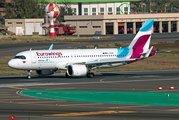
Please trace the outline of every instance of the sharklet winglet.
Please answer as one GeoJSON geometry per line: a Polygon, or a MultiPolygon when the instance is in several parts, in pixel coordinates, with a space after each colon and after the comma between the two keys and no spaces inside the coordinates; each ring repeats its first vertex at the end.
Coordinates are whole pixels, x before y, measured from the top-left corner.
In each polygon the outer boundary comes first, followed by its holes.
{"type": "Polygon", "coordinates": [[[51,47],[50,45],[49,50],[52,50],[53,48],[53,44],[51,44],[51,47]]]}

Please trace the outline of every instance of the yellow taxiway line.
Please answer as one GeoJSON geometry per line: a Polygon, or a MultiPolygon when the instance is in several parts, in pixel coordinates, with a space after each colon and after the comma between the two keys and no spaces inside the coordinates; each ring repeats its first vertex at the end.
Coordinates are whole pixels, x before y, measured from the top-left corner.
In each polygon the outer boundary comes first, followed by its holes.
{"type": "Polygon", "coordinates": [[[101,81],[99,82],[105,82],[102,80],[105,80],[109,78],[104,78],[99,80],[101,81]]]}
{"type": "Polygon", "coordinates": [[[86,105],[84,106],[91,105],[100,105],[104,103],[90,103],[92,104],[88,103],[86,104],[71,104],[59,105],[57,106],[83,106],[86,105]]]}
{"type": "Polygon", "coordinates": [[[179,111],[179,109],[170,109],[167,111],[179,111]]]}
{"type": "Polygon", "coordinates": [[[0,94],[0,96],[7,96],[12,94],[0,94]]]}
{"type": "MultiPolygon", "coordinates": [[[[27,100],[25,101],[29,100],[31,101],[32,100],[41,100],[39,99],[14,99],[12,98],[11,100],[14,101],[12,100],[17,101],[24,101],[27,100]]],[[[3,101],[10,100],[10,97],[9,99],[0,99],[0,101],[3,101]]]]}
{"type": "Polygon", "coordinates": [[[0,94],[5,93],[9,93],[7,92],[0,92],[0,94]]]}
{"type": "Polygon", "coordinates": [[[27,88],[23,88],[17,87],[7,87],[9,88],[18,89],[29,90],[27,88]]]}
{"type": "Polygon", "coordinates": [[[75,89],[75,87],[69,87],[65,88],[57,88],[45,89],[46,90],[59,90],[68,89],[66,90],[71,89],[75,89]]]}
{"type": "Polygon", "coordinates": [[[50,114],[46,115],[43,116],[51,116],[55,117],[60,116],[77,116],[90,115],[104,114],[108,114],[121,113],[136,113],[136,111],[98,111],[94,112],[84,112],[72,113],[58,114],[54,114],[48,115],[50,114]]]}

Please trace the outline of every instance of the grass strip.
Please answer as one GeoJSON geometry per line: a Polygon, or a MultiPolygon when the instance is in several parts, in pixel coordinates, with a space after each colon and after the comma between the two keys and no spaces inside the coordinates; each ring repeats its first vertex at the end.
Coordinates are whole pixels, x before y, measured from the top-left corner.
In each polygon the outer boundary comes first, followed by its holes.
{"type": "MultiPolygon", "coordinates": [[[[91,40],[95,39],[97,40],[96,38],[90,37],[74,37],[60,36],[56,37],[40,36],[9,36],[11,37],[5,36],[1,36],[0,43],[21,43],[36,42],[45,42],[49,41],[47,42],[52,41],[66,41],[81,40],[91,40]]],[[[102,36],[98,38],[100,39],[98,40],[103,39],[114,39],[114,37],[112,36],[102,36]]]]}

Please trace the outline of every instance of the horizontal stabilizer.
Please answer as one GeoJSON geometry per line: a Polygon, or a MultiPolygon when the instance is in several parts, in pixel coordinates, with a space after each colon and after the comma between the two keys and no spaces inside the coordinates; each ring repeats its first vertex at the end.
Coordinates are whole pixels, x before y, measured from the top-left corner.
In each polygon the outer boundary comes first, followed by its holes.
{"type": "Polygon", "coordinates": [[[145,58],[148,58],[153,48],[153,45],[145,55],[145,58]]]}

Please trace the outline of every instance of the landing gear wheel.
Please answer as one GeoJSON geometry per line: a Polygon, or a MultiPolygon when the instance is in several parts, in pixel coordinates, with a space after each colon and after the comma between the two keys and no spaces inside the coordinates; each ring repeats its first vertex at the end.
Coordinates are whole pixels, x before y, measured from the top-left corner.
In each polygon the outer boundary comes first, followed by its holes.
{"type": "Polygon", "coordinates": [[[72,77],[68,75],[66,71],[65,77],[66,75],[67,78],[71,78],[72,77]]]}
{"type": "Polygon", "coordinates": [[[94,73],[88,73],[87,76],[89,78],[94,78],[94,73]]]}
{"type": "Polygon", "coordinates": [[[28,74],[27,79],[31,79],[31,76],[29,75],[28,74]]]}
{"type": "Polygon", "coordinates": [[[32,70],[28,70],[28,72],[27,79],[31,79],[31,74],[32,70]]]}

